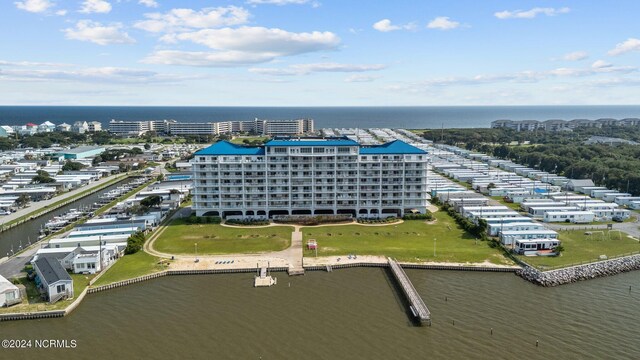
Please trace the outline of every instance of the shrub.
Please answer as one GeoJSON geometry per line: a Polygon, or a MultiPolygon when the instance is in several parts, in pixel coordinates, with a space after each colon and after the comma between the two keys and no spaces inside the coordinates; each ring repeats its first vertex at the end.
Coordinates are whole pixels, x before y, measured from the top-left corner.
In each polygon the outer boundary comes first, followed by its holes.
{"type": "Polygon", "coordinates": [[[137,252],[142,249],[142,247],[146,239],[144,233],[140,232],[137,232],[133,234],[127,239],[127,246],[125,249],[125,254],[132,254],[137,252]]]}
{"type": "Polygon", "coordinates": [[[185,219],[185,220],[187,224],[199,224],[203,223],[214,224],[220,224],[222,220],[220,217],[216,216],[203,216],[199,217],[199,216],[192,215],[185,219]]]}
{"type": "Polygon", "coordinates": [[[259,219],[243,218],[245,219],[229,219],[225,221],[225,223],[230,225],[251,226],[261,226],[268,225],[271,223],[267,220],[259,219]]]}
{"type": "Polygon", "coordinates": [[[423,220],[432,221],[433,219],[433,214],[429,211],[427,209],[427,212],[423,214],[419,213],[415,214],[406,214],[403,216],[403,220],[423,220]]]}
{"type": "Polygon", "coordinates": [[[292,224],[296,224],[306,226],[311,226],[328,223],[336,223],[340,222],[351,221],[352,219],[351,215],[345,214],[343,215],[322,215],[310,216],[280,216],[274,217],[274,222],[281,223],[292,224]]]}

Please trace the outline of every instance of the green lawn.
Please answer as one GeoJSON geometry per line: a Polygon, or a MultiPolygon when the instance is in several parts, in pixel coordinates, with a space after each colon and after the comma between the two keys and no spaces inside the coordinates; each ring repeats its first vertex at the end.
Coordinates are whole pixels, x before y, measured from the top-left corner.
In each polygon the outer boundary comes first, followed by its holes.
{"type": "MultiPolygon", "coordinates": [[[[476,241],[474,237],[462,230],[448,214],[439,211],[434,214],[436,223],[429,224],[418,220],[406,221],[402,224],[372,227],[357,225],[334,226],[324,227],[302,227],[304,241],[311,239],[317,240],[319,249],[317,255],[322,256],[351,254],[389,256],[402,261],[468,262],[479,263],[487,261],[497,264],[508,264],[512,262],[504,257],[498,249],[490,248],[488,242],[476,241]],[[434,256],[434,238],[436,247],[436,256],[434,256]]],[[[312,257],[316,252],[305,249],[305,256],[312,257]]]]}
{"type": "Polygon", "coordinates": [[[166,229],[154,243],[154,248],[158,251],[170,254],[195,254],[195,242],[198,248],[198,254],[230,254],[255,253],[284,250],[290,246],[293,228],[289,226],[278,226],[262,228],[232,228],[214,224],[187,224],[184,219],[177,219],[168,224],[166,229]]]}
{"type": "Polygon", "coordinates": [[[608,257],[613,257],[633,252],[640,251],[640,243],[630,238],[624,233],[613,232],[604,231],[604,236],[596,230],[587,230],[592,232],[592,236],[585,235],[585,230],[571,230],[567,231],[560,231],[559,236],[562,245],[565,249],[561,256],[553,257],[531,257],[519,256],[520,259],[538,268],[543,269],[576,265],[582,262],[590,262],[599,260],[599,255],[605,255],[608,257]]]}
{"type": "Polygon", "coordinates": [[[162,270],[162,266],[159,262],[159,258],[151,255],[143,251],[140,251],[134,254],[126,255],[120,259],[113,265],[93,284],[94,287],[109,284],[111,283],[157,272],[162,270]]]}
{"type": "Polygon", "coordinates": [[[521,211],[520,204],[511,202],[511,203],[504,200],[503,197],[499,196],[494,196],[489,198],[497,201],[502,205],[509,207],[509,208],[518,212],[520,212],[521,211]]]}

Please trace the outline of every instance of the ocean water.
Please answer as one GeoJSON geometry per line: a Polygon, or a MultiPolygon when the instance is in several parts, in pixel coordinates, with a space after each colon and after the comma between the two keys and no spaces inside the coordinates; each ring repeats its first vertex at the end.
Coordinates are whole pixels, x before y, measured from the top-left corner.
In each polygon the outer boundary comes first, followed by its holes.
{"type": "Polygon", "coordinates": [[[586,119],[640,117],[640,105],[636,106],[473,106],[409,107],[164,107],[94,106],[0,106],[0,125],[17,125],[32,122],[38,124],[48,120],[56,124],[64,122],[71,124],[76,121],[101,121],[105,126],[111,119],[130,120],[173,119],[183,122],[201,122],[235,120],[250,120],[255,118],[272,119],[313,118],[317,128],[330,127],[361,127],[365,128],[382,127],[405,128],[460,128],[489,127],[492,120],[505,119],[521,120],[528,119],[537,120],[587,118],[586,119]]]}

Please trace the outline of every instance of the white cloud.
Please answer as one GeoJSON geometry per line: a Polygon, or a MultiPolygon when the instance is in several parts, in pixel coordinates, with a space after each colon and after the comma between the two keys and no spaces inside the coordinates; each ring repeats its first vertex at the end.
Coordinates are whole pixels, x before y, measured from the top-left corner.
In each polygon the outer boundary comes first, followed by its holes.
{"type": "Polygon", "coordinates": [[[61,16],[65,16],[68,12],[67,10],[59,10],[55,12],[56,15],[61,16]]]}
{"type": "Polygon", "coordinates": [[[184,31],[191,29],[215,28],[225,26],[246,24],[251,14],[244,8],[233,6],[225,7],[205,8],[198,11],[191,9],[182,8],[178,9],[173,9],[165,13],[149,13],[144,15],[147,20],[139,21],[135,23],[134,27],[147,31],[156,33],[161,32],[184,31]]]}
{"type": "Polygon", "coordinates": [[[603,60],[597,60],[591,65],[593,69],[598,69],[611,68],[613,65],[603,60]]]}
{"type": "Polygon", "coordinates": [[[232,67],[256,64],[270,61],[274,59],[274,55],[262,53],[251,53],[236,51],[204,52],[198,52],[171,50],[160,50],[152,53],[142,60],[143,63],[154,64],[191,66],[204,67],[232,67]]]}
{"type": "Polygon", "coordinates": [[[382,32],[387,32],[399,30],[413,30],[417,27],[415,23],[409,23],[401,25],[393,25],[389,19],[383,19],[373,24],[372,27],[376,30],[382,32]]]}
{"type": "Polygon", "coordinates": [[[459,27],[460,23],[452,20],[451,21],[449,17],[436,17],[436,18],[429,22],[427,26],[427,28],[433,29],[448,30],[454,29],[459,27]]]}
{"type": "Polygon", "coordinates": [[[623,42],[616,45],[616,47],[608,52],[608,55],[615,56],[634,51],[640,51],[640,39],[634,38],[629,38],[623,42]]]}
{"type": "Polygon", "coordinates": [[[318,31],[298,33],[290,32],[276,28],[250,27],[206,29],[199,31],[165,35],[160,40],[170,43],[181,41],[189,41],[206,46],[213,49],[269,54],[276,56],[287,56],[336,48],[340,42],[340,38],[331,32],[322,32],[318,31]]]}
{"type": "Polygon", "coordinates": [[[494,13],[494,16],[500,19],[515,19],[513,18],[528,19],[535,18],[537,15],[542,14],[548,16],[553,16],[570,12],[570,8],[566,7],[560,8],[543,8],[537,7],[529,10],[525,10],[503,11],[494,13]]]}
{"type": "Polygon", "coordinates": [[[84,0],[81,9],[78,11],[81,13],[108,13],[111,11],[112,7],[110,3],[104,0],[84,0]]]}
{"type": "Polygon", "coordinates": [[[126,32],[122,31],[122,24],[118,23],[107,25],[102,25],[101,23],[88,20],[81,20],[76,23],[75,28],[69,28],[61,30],[64,32],[67,39],[92,42],[100,45],[117,44],[128,44],[135,43],[135,40],[129,36],[126,32]]]}
{"type": "Polygon", "coordinates": [[[147,7],[154,8],[156,8],[160,5],[154,0],[139,0],[138,3],[147,7]]]}
{"type": "Polygon", "coordinates": [[[344,73],[357,72],[377,71],[386,68],[386,66],[382,64],[351,64],[329,63],[314,63],[310,64],[299,64],[291,65],[286,68],[252,68],[248,71],[262,75],[281,76],[306,75],[319,72],[340,72],[344,73]]]}
{"type": "Polygon", "coordinates": [[[565,54],[562,58],[563,60],[570,61],[577,61],[585,59],[589,56],[587,52],[583,51],[574,51],[576,52],[572,52],[565,54]]]}
{"type": "Polygon", "coordinates": [[[355,74],[357,75],[352,75],[346,78],[345,79],[344,81],[349,83],[356,82],[371,82],[375,80],[380,78],[380,76],[374,75],[367,75],[355,74]]]}
{"type": "Polygon", "coordinates": [[[0,78],[4,78],[9,80],[32,81],[57,80],[62,81],[85,82],[94,82],[133,83],[140,83],[179,82],[188,80],[205,78],[200,75],[187,75],[163,74],[152,71],[135,69],[111,67],[100,67],[98,68],[84,68],[72,70],[45,70],[39,69],[17,70],[0,70],[0,78]]]}
{"type": "Polygon", "coordinates": [[[596,61],[590,67],[584,68],[559,68],[543,71],[523,71],[514,73],[496,74],[481,74],[469,77],[449,77],[429,79],[424,81],[414,82],[392,85],[388,90],[399,90],[411,92],[419,92],[427,89],[439,87],[462,86],[473,86],[485,84],[510,83],[533,83],[556,78],[578,78],[608,74],[626,74],[636,72],[639,68],[627,66],[614,66],[603,61],[596,61]]]}
{"type": "Polygon", "coordinates": [[[29,12],[36,13],[41,13],[46,11],[50,8],[54,6],[53,2],[49,0],[25,0],[23,1],[18,1],[14,2],[15,6],[19,9],[29,12]]]}
{"type": "Polygon", "coordinates": [[[57,67],[70,66],[70,64],[60,63],[39,62],[25,61],[12,61],[0,60],[0,66],[6,66],[29,67],[57,67]]]}

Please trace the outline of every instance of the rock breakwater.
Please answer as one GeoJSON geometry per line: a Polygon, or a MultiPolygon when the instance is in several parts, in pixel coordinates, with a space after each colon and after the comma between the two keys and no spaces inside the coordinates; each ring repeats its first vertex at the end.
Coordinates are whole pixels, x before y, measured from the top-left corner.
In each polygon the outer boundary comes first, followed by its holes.
{"type": "Polygon", "coordinates": [[[582,265],[570,267],[562,269],[547,271],[541,271],[529,266],[517,271],[516,274],[533,283],[541,286],[550,287],[601,277],[614,275],[634,270],[640,270],[640,255],[634,255],[625,257],[582,265]]]}

